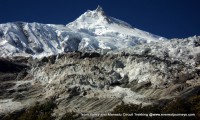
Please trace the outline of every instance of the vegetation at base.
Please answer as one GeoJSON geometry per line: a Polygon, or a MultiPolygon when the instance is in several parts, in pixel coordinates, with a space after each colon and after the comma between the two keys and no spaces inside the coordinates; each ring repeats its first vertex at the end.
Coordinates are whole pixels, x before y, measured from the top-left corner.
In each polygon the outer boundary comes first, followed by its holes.
{"type": "Polygon", "coordinates": [[[102,118],[102,120],[200,120],[200,95],[196,95],[186,99],[182,99],[178,98],[171,101],[161,106],[159,105],[153,105],[142,107],[140,106],[142,105],[126,104],[122,103],[122,104],[117,106],[111,113],[113,114],[117,114],[121,113],[122,114],[124,113],[129,114],[133,113],[133,116],[107,116],[102,118]],[[135,116],[134,112],[135,113],[151,114],[149,113],[158,114],[173,114],[171,113],[178,114],[190,114],[194,113],[196,115],[194,116],[186,116],[188,117],[180,116],[174,116],[176,117],[170,116],[164,116],[166,117],[159,116],[149,117],[151,116],[145,117],[147,116],[135,116]]]}
{"type": "MultiPolygon", "coordinates": [[[[121,114],[125,113],[128,114],[132,114],[133,112],[133,116],[119,116],[121,117],[113,116],[109,116],[101,117],[103,118],[98,117],[98,120],[147,120],[200,120],[200,95],[196,95],[185,99],[178,98],[164,103],[166,104],[160,105],[152,105],[143,107],[140,105],[130,104],[126,104],[122,103],[122,104],[117,106],[111,113],[112,114],[121,114]],[[189,114],[193,113],[197,116],[186,117],[182,116],[177,117],[165,116],[167,117],[156,116],[152,117],[146,116],[135,116],[134,112],[135,113],[140,113],[147,114],[151,113],[156,114],[173,114],[171,113],[178,114],[189,114]]],[[[27,109],[24,109],[20,111],[16,112],[13,113],[3,117],[0,117],[1,120],[55,120],[55,117],[52,116],[53,110],[57,107],[55,103],[53,101],[55,100],[49,100],[44,103],[40,104],[41,103],[37,103],[33,106],[27,109]]],[[[74,112],[68,112],[59,120],[76,120],[77,118],[81,120],[82,118],[90,120],[90,118],[85,118],[74,112]]],[[[93,119],[95,118],[91,118],[91,120],[93,119]]]]}
{"type": "Polygon", "coordinates": [[[2,120],[52,120],[56,119],[50,115],[53,113],[53,109],[57,106],[56,105],[55,103],[51,101],[48,101],[42,104],[36,103],[34,106],[27,109],[26,109],[16,112],[13,113],[3,117],[2,120]]]}
{"type": "Polygon", "coordinates": [[[189,98],[189,102],[191,106],[191,111],[194,111],[198,118],[200,119],[200,95],[196,96],[193,96],[190,100],[189,98]]]}
{"type": "Polygon", "coordinates": [[[69,112],[65,113],[65,115],[59,120],[75,120],[81,116],[78,116],[78,114],[74,112],[69,112]]]}

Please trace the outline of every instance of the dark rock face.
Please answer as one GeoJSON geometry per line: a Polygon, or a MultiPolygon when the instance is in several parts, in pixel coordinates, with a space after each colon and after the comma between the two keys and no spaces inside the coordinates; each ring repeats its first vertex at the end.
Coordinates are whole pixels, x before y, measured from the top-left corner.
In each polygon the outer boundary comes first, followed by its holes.
{"type": "Polygon", "coordinates": [[[122,68],[123,69],[125,67],[122,61],[116,60],[113,65],[113,67],[118,68],[122,68]]]}
{"type": "Polygon", "coordinates": [[[74,96],[76,96],[80,94],[80,87],[75,87],[77,86],[70,88],[66,91],[69,92],[69,96],[70,98],[74,96]]]}
{"type": "Polygon", "coordinates": [[[100,54],[98,53],[92,52],[89,57],[89,58],[100,57],[100,54]]]}
{"type": "Polygon", "coordinates": [[[195,47],[199,47],[200,45],[200,39],[196,39],[196,41],[194,41],[194,43],[195,47]]]}
{"type": "Polygon", "coordinates": [[[15,80],[17,78],[18,74],[16,73],[1,73],[0,71],[0,81],[4,82],[2,81],[8,81],[15,80]]]}
{"type": "Polygon", "coordinates": [[[56,55],[54,55],[50,57],[50,63],[53,64],[55,63],[56,59],[56,55]]]}
{"type": "Polygon", "coordinates": [[[7,82],[0,84],[0,91],[2,91],[12,87],[16,84],[14,83],[8,83],[10,82],[6,83],[7,82]]]}
{"type": "Polygon", "coordinates": [[[28,74],[26,70],[24,70],[19,73],[18,74],[16,80],[20,80],[19,81],[24,79],[28,74]]]}
{"type": "Polygon", "coordinates": [[[35,47],[32,49],[36,51],[36,53],[41,53],[45,50],[43,48],[39,47],[35,47]]]}
{"type": "Polygon", "coordinates": [[[82,59],[90,56],[90,54],[88,53],[82,53],[81,57],[79,58],[83,58],[82,59]]]}
{"type": "Polygon", "coordinates": [[[91,58],[100,57],[100,54],[95,52],[89,53],[86,52],[82,53],[82,54],[80,58],[82,59],[87,58],[91,58]]]}
{"type": "MultiPolygon", "coordinates": [[[[26,65],[27,59],[25,58],[16,57],[14,60],[1,58],[0,61],[0,99],[6,99],[13,98],[13,96],[17,94],[16,91],[21,92],[23,91],[13,89],[16,85],[17,80],[18,81],[22,81],[28,74],[27,72],[30,66],[26,65]]],[[[27,89],[26,87],[25,89],[27,89]]]]}
{"type": "Polygon", "coordinates": [[[5,98],[2,96],[8,96],[6,97],[10,96],[8,94],[13,92],[9,90],[17,84],[15,82],[19,80],[19,81],[24,79],[22,78],[25,78],[28,73],[27,74],[26,69],[28,69],[28,66],[24,64],[17,62],[16,62],[12,60],[7,60],[2,58],[1,60],[0,58],[0,98],[5,98]]]}
{"type": "Polygon", "coordinates": [[[48,62],[48,58],[47,57],[43,57],[41,61],[41,62],[45,63],[43,62],[48,62]]]}
{"type": "Polygon", "coordinates": [[[64,50],[66,52],[72,52],[78,50],[79,44],[81,41],[79,38],[70,38],[64,43],[66,44],[64,50]]]}
{"type": "Polygon", "coordinates": [[[29,67],[23,64],[17,63],[4,59],[0,59],[0,72],[6,73],[10,73],[19,72],[24,69],[29,67]]]}
{"type": "Polygon", "coordinates": [[[29,48],[25,48],[25,52],[29,54],[32,54],[33,56],[34,52],[29,48]]]}

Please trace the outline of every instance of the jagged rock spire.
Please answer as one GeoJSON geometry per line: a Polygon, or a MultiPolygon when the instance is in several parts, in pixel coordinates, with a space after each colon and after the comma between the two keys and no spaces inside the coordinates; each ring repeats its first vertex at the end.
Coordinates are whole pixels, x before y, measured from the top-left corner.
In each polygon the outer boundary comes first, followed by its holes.
{"type": "Polygon", "coordinates": [[[106,17],[106,15],[103,9],[100,5],[98,5],[95,11],[98,13],[99,13],[103,16],[106,17]]]}
{"type": "Polygon", "coordinates": [[[96,9],[97,12],[103,12],[103,8],[99,5],[98,6],[96,9]]]}

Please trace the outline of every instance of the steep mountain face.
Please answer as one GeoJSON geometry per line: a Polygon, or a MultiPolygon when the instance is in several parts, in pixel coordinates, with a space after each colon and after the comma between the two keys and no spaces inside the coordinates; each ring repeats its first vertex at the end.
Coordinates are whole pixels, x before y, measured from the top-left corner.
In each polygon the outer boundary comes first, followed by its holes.
{"type": "Polygon", "coordinates": [[[200,94],[200,36],[196,36],[183,39],[175,39],[169,40],[140,30],[132,27],[128,24],[124,22],[108,16],[107,16],[100,6],[95,11],[87,11],[76,20],[66,25],[60,25],[18,22],[3,24],[0,25],[0,56],[4,58],[0,58],[0,119],[4,117],[7,112],[14,112],[28,108],[37,102],[43,102],[47,99],[51,99],[57,106],[51,115],[59,119],[64,115],[66,111],[73,111],[79,113],[105,113],[109,112],[118,105],[122,103],[142,104],[142,106],[157,104],[162,104],[177,97],[187,99],[188,96],[200,94]]]}
{"type": "Polygon", "coordinates": [[[164,38],[148,33],[132,27],[126,23],[122,21],[116,19],[105,15],[105,13],[101,7],[99,7],[93,11],[87,11],[76,20],[73,22],[65,26],[61,25],[46,24],[34,23],[30,23],[18,22],[14,23],[0,24],[0,56],[4,57],[9,56],[28,56],[41,57],[45,56],[54,55],[61,53],[73,51],[92,51],[101,52],[104,50],[108,51],[111,50],[126,48],[134,46],[138,44],[160,41],[161,40],[165,40],[164,38]]]}

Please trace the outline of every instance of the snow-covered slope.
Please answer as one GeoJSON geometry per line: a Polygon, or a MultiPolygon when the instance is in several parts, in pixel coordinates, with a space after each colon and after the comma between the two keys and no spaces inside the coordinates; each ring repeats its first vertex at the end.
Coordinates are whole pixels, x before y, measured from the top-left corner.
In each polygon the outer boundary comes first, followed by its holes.
{"type": "Polygon", "coordinates": [[[112,50],[126,48],[131,47],[137,44],[148,43],[152,41],[154,42],[156,41],[165,40],[165,38],[154,35],[140,30],[132,27],[128,24],[122,21],[105,15],[105,13],[99,5],[96,10],[92,11],[87,11],[76,20],[72,22],[65,26],[63,25],[44,24],[36,23],[32,23],[18,22],[12,23],[0,24],[0,57],[13,56],[30,56],[41,57],[61,53],[65,52],[81,50],[88,51],[100,51],[101,49],[112,50]]]}
{"type": "Polygon", "coordinates": [[[0,27],[0,55],[2,56],[25,55],[32,55],[36,56],[36,57],[49,55],[56,54],[60,53],[64,51],[65,47],[68,47],[65,42],[69,40],[72,36],[73,38],[77,37],[74,33],[70,32],[65,26],[59,25],[48,25],[37,23],[32,23],[16,22],[18,23],[13,23],[1,24],[0,27]],[[66,33],[61,33],[62,29],[66,33]]]}
{"type": "MultiPolygon", "coordinates": [[[[140,30],[132,27],[129,24],[117,19],[107,16],[103,10],[99,5],[96,10],[92,11],[87,11],[76,20],[73,22],[68,24],[67,27],[68,27],[76,31],[78,29],[79,32],[82,32],[93,36],[96,43],[98,43],[98,47],[104,49],[112,49],[125,48],[133,46],[137,44],[153,42],[160,40],[164,40],[165,38],[154,35],[140,30]]],[[[84,42],[92,43],[92,39],[86,39],[84,42]]]]}

